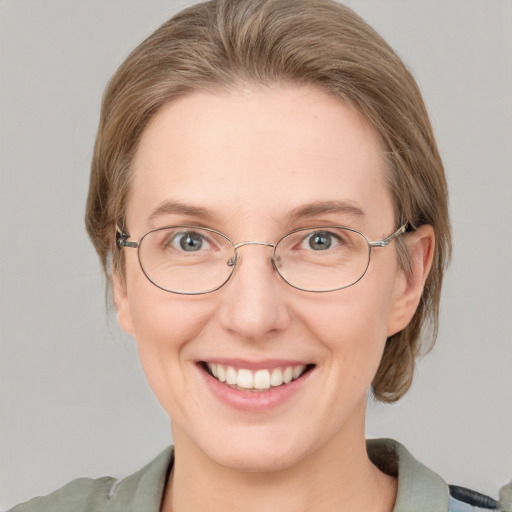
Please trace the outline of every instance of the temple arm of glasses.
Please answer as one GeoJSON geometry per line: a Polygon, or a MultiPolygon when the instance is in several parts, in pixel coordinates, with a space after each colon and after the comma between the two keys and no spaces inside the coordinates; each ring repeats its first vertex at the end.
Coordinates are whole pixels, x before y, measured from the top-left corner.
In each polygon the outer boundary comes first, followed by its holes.
{"type": "Polygon", "coordinates": [[[406,231],[407,225],[408,224],[404,224],[396,231],[383,240],[377,241],[369,242],[370,247],[386,247],[393,239],[402,234],[406,231]]]}
{"type": "Polygon", "coordinates": [[[125,247],[136,248],[140,245],[139,244],[138,242],[131,242],[126,239],[128,239],[130,235],[124,232],[116,225],[116,245],[119,247],[125,247]]]}

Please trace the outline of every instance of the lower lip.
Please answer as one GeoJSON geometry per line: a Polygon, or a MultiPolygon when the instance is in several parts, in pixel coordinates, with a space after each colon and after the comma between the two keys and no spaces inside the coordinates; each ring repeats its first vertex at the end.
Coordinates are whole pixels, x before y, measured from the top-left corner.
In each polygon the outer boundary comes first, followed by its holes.
{"type": "Polygon", "coordinates": [[[300,391],[313,372],[313,368],[300,377],[286,384],[261,391],[244,390],[236,389],[219,381],[205,371],[202,367],[197,366],[211,392],[223,403],[233,408],[245,411],[256,412],[264,412],[279,407],[290,399],[294,395],[300,391]]]}

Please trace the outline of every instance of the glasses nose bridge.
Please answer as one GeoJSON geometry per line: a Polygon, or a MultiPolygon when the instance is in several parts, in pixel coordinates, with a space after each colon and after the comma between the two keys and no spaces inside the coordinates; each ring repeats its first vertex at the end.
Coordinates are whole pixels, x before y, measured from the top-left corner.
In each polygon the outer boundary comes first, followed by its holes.
{"type": "MultiPolygon", "coordinates": [[[[258,245],[263,246],[270,247],[275,250],[276,244],[262,241],[243,241],[233,245],[235,252],[234,257],[229,259],[228,264],[230,266],[236,266],[239,261],[239,256],[238,249],[244,246],[248,245],[252,245],[256,246],[258,245]]],[[[271,257],[271,261],[275,258],[271,257]]]]}
{"type": "Polygon", "coordinates": [[[237,250],[241,247],[247,245],[257,245],[268,246],[274,248],[275,248],[276,244],[267,242],[259,241],[243,241],[245,242],[240,242],[236,244],[234,244],[234,249],[237,250]]]}

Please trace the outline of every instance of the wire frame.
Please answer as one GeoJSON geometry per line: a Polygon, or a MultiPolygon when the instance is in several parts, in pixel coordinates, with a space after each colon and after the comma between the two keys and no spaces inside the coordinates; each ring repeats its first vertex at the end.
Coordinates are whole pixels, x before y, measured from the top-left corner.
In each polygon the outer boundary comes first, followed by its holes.
{"type": "Polygon", "coordinates": [[[361,232],[346,226],[320,226],[296,229],[284,235],[275,243],[256,241],[246,241],[235,244],[229,237],[214,229],[188,225],[168,226],[154,229],[142,236],[138,242],[128,241],[129,235],[116,227],[116,242],[119,247],[137,248],[140,268],[150,282],[164,291],[186,295],[196,295],[214,292],[226,284],[232,277],[241,260],[239,249],[247,245],[260,245],[272,248],[271,262],[275,270],[286,283],[297,289],[308,292],[321,293],[339,290],[355,285],[365,274],[370,262],[372,248],[386,247],[396,237],[405,232],[405,224],[383,240],[371,241],[361,232]]]}

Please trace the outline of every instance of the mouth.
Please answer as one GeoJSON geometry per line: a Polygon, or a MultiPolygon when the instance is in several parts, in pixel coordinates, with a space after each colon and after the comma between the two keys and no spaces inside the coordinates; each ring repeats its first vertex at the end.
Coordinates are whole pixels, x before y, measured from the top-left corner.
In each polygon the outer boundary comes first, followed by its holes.
{"type": "Polygon", "coordinates": [[[233,366],[224,364],[201,361],[199,364],[201,368],[213,378],[222,383],[234,389],[246,391],[263,392],[275,388],[283,387],[292,382],[301,378],[314,368],[315,364],[297,365],[289,365],[280,367],[264,368],[253,370],[246,368],[237,368],[233,366]]]}

